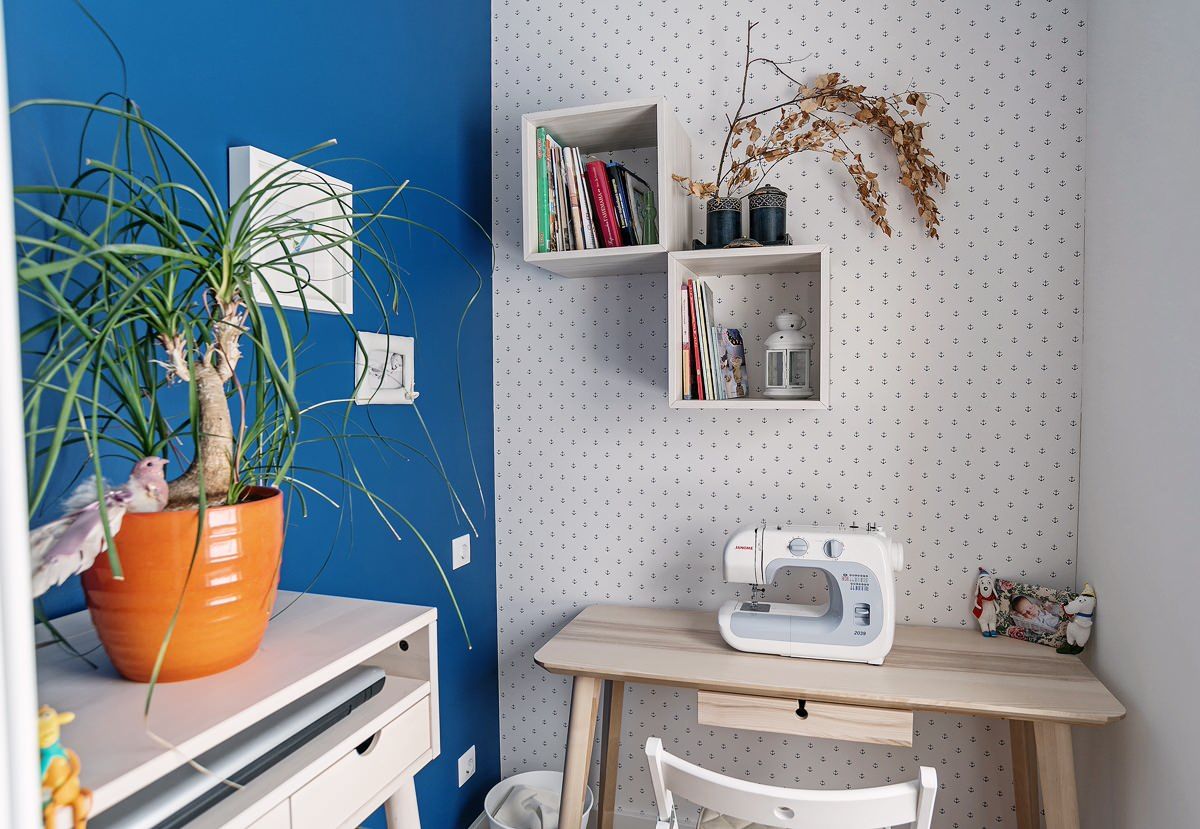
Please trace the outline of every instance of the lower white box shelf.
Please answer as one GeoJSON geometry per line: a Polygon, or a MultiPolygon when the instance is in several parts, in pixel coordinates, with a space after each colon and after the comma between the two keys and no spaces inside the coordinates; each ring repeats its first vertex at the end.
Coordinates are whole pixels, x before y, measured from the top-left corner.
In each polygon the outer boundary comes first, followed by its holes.
{"type": "Polygon", "coordinates": [[[795,245],[723,250],[675,252],[668,254],[667,286],[669,358],[668,363],[669,404],[671,408],[705,410],[826,410],[830,408],[830,378],[829,247],[821,245],[795,245]],[[739,328],[745,345],[750,397],[726,400],[683,400],[683,367],[682,336],[684,320],[681,291],[687,280],[700,278],[714,289],[714,320],[728,328],[739,328]],[[763,396],[763,341],[775,330],[771,322],[783,310],[801,314],[807,321],[806,331],[816,338],[813,354],[814,398],[799,400],[774,399],[763,396]]]}

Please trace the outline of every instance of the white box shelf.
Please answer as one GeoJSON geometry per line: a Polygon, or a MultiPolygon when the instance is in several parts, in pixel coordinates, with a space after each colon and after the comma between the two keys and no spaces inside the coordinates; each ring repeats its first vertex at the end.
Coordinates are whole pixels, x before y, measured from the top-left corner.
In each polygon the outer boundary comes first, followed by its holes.
{"type": "Polygon", "coordinates": [[[596,277],[665,272],[667,252],[682,250],[689,244],[689,208],[687,195],[671,175],[691,175],[691,142],[664,98],[650,98],[576,107],[523,115],[521,128],[523,249],[525,261],[566,277],[596,277]],[[658,211],[658,244],[555,252],[537,252],[537,207],[536,132],[539,127],[545,128],[563,146],[579,147],[584,154],[605,154],[616,151],[652,148],[655,161],[653,173],[644,176],[653,188],[658,211]]]}
{"type": "Polygon", "coordinates": [[[829,309],[829,248],[821,245],[796,245],[726,250],[676,252],[669,254],[667,288],[669,355],[668,364],[669,406],[676,409],[789,410],[826,410],[830,408],[829,375],[830,314],[829,309]],[[682,351],[683,314],[680,288],[690,279],[701,278],[714,289],[714,319],[727,327],[740,328],[745,345],[750,397],[730,400],[683,400],[682,395],[683,362],[682,351]],[[817,339],[814,351],[815,397],[804,400],[780,400],[763,397],[763,340],[773,332],[772,319],[784,310],[802,314],[808,323],[805,330],[817,339]]]}

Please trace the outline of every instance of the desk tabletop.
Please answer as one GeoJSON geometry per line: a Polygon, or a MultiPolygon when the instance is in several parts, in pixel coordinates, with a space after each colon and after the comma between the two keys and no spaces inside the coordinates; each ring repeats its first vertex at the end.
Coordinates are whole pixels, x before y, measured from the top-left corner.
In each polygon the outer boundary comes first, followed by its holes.
{"type": "Polygon", "coordinates": [[[1101,726],[1123,718],[1126,709],[1076,656],[1061,655],[1050,648],[1005,637],[983,638],[978,632],[959,629],[898,625],[894,647],[882,666],[746,653],[731,649],[720,637],[715,612],[595,604],[582,611],[534,654],[536,663],[553,673],[719,691],[903,709],[1101,726]]]}
{"type": "Polygon", "coordinates": [[[190,681],[157,685],[148,721],[143,715],[148,685],[122,680],[101,649],[86,610],[55,620],[55,626],[66,639],[99,667],[94,669],[53,642],[43,628],[38,629],[38,689],[40,702],[77,714],[77,720],[63,729],[63,744],[79,753],[86,783],[94,790],[93,816],[244,729],[270,715],[435,620],[436,609],[408,605],[280,591],[275,612],[258,653],[246,663],[219,674],[190,681]],[[148,729],[167,742],[155,741],[148,729]]]}

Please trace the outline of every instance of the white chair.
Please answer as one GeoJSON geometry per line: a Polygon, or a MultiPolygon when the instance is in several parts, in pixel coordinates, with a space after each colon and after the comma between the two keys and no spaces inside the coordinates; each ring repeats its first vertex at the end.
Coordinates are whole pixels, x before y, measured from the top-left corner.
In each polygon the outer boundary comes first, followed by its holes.
{"type": "Polygon", "coordinates": [[[666,752],[659,738],[650,738],[645,746],[658,810],[656,829],[678,829],[674,796],[678,796],[705,809],[733,819],[722,825],[743,826],[744,822],[782,829],[885,829],[892,826],[910,824],[917,829],[930,829],[937,783],[935,769],[921,766],[919,780],[868,789],[837,791],[810,791],[784,788],[739,780],[704,769],[666,752]]]}

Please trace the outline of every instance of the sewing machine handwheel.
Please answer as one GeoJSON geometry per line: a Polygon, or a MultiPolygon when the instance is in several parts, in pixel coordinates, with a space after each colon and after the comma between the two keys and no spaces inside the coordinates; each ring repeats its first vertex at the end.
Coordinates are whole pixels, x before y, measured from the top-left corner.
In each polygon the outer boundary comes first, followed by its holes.
{"type": "Polygon", "coordinates": [[[801,719],[807,719],[809,713],[806,709],[806,700],[798,700],[798,707],[795,713],[801,719]]]}

